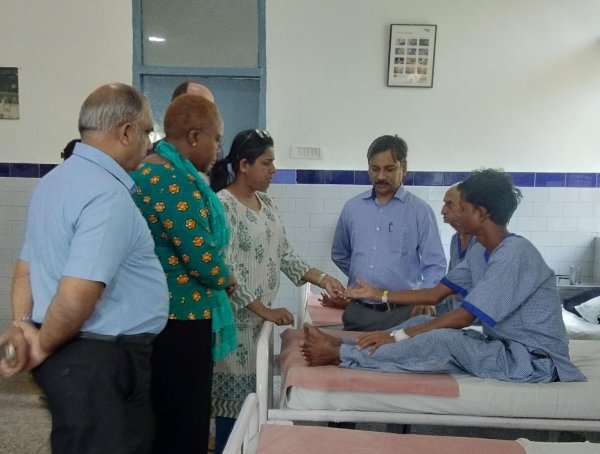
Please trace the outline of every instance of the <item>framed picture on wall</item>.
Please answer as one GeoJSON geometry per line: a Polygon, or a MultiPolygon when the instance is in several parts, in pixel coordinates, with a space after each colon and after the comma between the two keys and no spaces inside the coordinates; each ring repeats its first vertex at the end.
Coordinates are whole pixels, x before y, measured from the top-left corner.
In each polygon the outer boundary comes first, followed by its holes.
{"type": "Polygon", "coordinates": [[[18,81],[18,68],[14,67],[0,67],[0,119],[19,119],[19,104],[18,81]]]}
{"type": "Polygon", "coordinates": [[[414,87],[431,88],[433,84],[433,77],[436,36],[437,25],[422,25],[392,24],[390,28],[389,56],[387,85],[395,87],[414,87]]]}

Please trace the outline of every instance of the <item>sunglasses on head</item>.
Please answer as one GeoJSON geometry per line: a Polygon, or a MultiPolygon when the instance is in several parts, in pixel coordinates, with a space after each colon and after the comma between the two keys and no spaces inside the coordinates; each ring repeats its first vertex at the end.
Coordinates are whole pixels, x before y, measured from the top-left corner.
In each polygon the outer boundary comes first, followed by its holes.
{"type": "Polygon", "coordinates": [[[250,131],[238,147],[238,150],[243,150],[243,149],[253,136],[255,134],[262,139],[271,138],[271,136],[269,132],[265,130],[257,129],[250,131]]]}
{"type": "Polygon", "coordinates": [[[271,137],[270,133],[266,130],[255,129],[254,131],[261,139],[270,138],[272,138],[271,137]]]}

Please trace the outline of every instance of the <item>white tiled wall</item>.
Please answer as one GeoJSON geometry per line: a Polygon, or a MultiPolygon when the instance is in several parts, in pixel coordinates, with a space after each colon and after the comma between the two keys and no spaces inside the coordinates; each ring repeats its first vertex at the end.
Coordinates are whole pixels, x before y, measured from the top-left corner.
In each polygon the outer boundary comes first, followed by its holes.
{"type": "Polygon", "coordinates": [[[600,238],[598,235],[595,239],[594,244],[594,263],[593,280],[597,282],[600,282],[600,238]]]}
{"type": "MultiPolygon", "coordinates": [[[[558,188],[522,188],[524,198],[508,229],[528,238],[538,247],[550,266],[559,274],[567,274],[569,265],[576,264],[582,268],[582,277],[600,279],[600,245],[594,253],[594,238],[600,234],[600,189],[558,188]]],[[[273,185],[268,191],[277,201],[289,239],[298,254],[312,265],[337,277],[345,284],[345,279],[329,259],[330,247],[338,216],[345,201],[370,187],[366,186],[330,185],[273,185]]],[[[12,269],[21,247],[28,203],[33,189],[37,183],[37,179],[0,178],[0,330],[10,321],[9,297],[12,269]]],[[[446,187],[408,187],[409,190],[430,203],[435,212],[439,213],[446,187]]],[[[299,291],[283,276],[276,304],[286,307],[295,313],[299,291]]],[[[442,242],[448,252],[452,228],[442,223],[439,216],[439,225],[442,242]]]]}
{"type": "Polygon", "coordinates": [[[12,317],[9,302],[9,298],[13,267],[20,251],[23,239],[28,206],[32,191],[38,183],[38,179],[20,178],[0,178],[0,330],[4,330],[12,317]]]}

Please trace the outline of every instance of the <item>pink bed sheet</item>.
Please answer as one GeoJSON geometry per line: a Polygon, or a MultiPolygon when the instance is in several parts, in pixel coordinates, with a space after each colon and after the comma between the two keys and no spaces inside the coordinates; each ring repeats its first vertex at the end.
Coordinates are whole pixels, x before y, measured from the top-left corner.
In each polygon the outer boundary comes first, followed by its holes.
{"type": "Polygon", "coordinates": [[[257,454],[281,454],[332,453],[355,454],[371,453],[386,454],[410,453],[415,454],[482,454],[525,454],[523,447],[515,441],[474,438],[418,435],[405,435],[377,432],[309,426],[283,426],[264,424],[261,429],[258,445],[257,454]]]}
{"type": "MultiPolygon", "coordinates": [[[[344,391],[415,394],[446,397],[456,397],[460,394],[457,382],[451,375],[439,374],[418,374],[379,372],[363,370],[342,368],[337,366],[329,366],[309,367],[302,356],[299,347],[300,342],[303,338],[302,330],[289,328],[280,335],[282,340],[280,358],[280,367],[283,386],[282,390],[286,390],[291,386],[316,389],[344,391]]],[[[330,334],[340,337],[356,336],[361,333],[341,331],[326,331],[330,334]]]]}
{"type": "Polygon", "coordinates": [[[318,294],[310,293],[308,297],[307,309],[313,325],[318,326],[329,326],[342,325],[342,315],[344,311],[343,309],[329,308],[322,306],[319,300],[322,297],[318,294]]]}

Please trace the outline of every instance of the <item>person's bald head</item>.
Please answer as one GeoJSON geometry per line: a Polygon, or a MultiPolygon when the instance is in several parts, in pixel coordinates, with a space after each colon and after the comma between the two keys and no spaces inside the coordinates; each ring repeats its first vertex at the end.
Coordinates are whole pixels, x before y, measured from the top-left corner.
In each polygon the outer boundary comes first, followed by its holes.
{"type": "Polygon", "coordinates": [[[79,129],[83,143],[94,147],[110,156],[126,171],[135,171],[151,146],[148,135],[153,129],[152,117],[148,101],[143,94],[131,86],[120,83],[114,83],[101,86],[92,92],[86,99],[81,108],[79,118],[79,129]]]}
{"type": "Polygon", "coordinates": [[[80,110],[78,126],[79,131],[82,136],[91,133],[107,132],[115,129],[127,122],[137,123],[144,119],[150,112],[149,105],[144,95],[132,86],[120,83],[113,83],[100,86],[87,97],[80,110]]]}
{"type": "Polygon", "coordinates": [[[444,204],[442,208],[441,213],[443,217],[444,222],[450,224],[454,229],[458,231],[460,226],[460,222],[462,211],[460,205],[460,192],[456,185],[449,187],[444,197],[444,204]]]}
{"type": "Polygon", "coordinates": [[[200,83],[192,81],[187,81],[177,86],[173,93],[172,97],[172,101],[179,96],[183,94],[190,94],[200,96],[214,103],[215,101],[213,93],[205,86],[200,83]]]}

